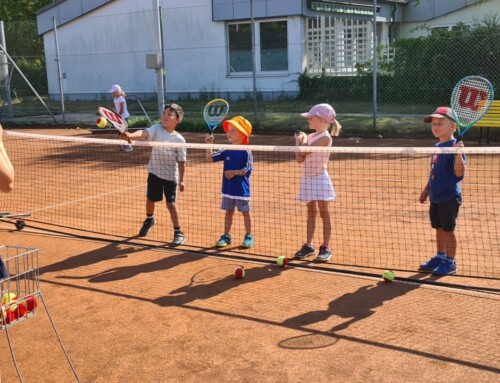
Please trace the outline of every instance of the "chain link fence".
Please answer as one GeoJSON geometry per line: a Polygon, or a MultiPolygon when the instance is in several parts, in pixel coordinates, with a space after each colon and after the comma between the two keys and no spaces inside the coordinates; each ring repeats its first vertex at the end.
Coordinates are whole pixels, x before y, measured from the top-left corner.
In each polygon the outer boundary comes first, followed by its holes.
{"type": "MultiPolygon", "coordinates": [[[[201,119],[202,108],[209,99],[220,97],[230,99],[231,112],[245,115],[257,125],[269,129],[284,123],[286,115],[296,116],[318,102],[332,103],[340,116],[362,114],[368,118],[388,116],[399,117],[426,114],[438,105],[447,105],[455,82],[467,75],[481,75],[489,79],[496,88],[500,81],[498,62],[500,58],[500,23],[495,15],[472,26],[437,32],[426,37],[396,40],[393,44],[380,38],[377,51],[377,75],[374,79],[373,28],[371,21],[344,20],[332,17],[303,18],[293,17],[284,20],[255,22],[253,26],[248,22],[218,23],[218,28],[224,28],[225,40],[215,39],[212,29],[201,35],[195,23],[186,35],[175,33],[173,19],[195,22],[195,15],[204,14],[211,10],[185,8],[162,10],[160,17],[164,48],[163,55],[166,71],[164,79],[165,101],[174,100],[186,108],[186,116],[201,119]],[[196,76],[201,64],[208,73],[213,73],[213,78],[196,76]],[[294,36],[302,28],[305,36],[294,36]]],[[[78,22],[85,24],[90,37],[81,36],[82,29],[72,28],[70,24],[57,27],[59,42],[52,33],[45,38],[45,52],[43,36],[38,36],[36,21],[4,23],[6,51],[0,49],[1,100],[0,120],[12,121],[20,117],[54,115],[53,121],[61,121],[62,114],[93,114],[99,104],[112,105],[111,85],[117,83],[123,86],[133,118],[143,119],[147,113],[154,120],[158,118],[158,71],[146,68],[146,56],[157,54],[156,42],[151,41],[154,13],[141,11],[114,15],[98,16],[87,15],[78,22]],[[117,44],[112,34],[118,30],[123,31],[123,44],[117,44]],[[98,32],[103,24],[123,26],[103,33],[98,32]],[[7,52],[15,64],[5,58],[7,52]],[[58,45],[58,52],[51,47],[58,45]]]]}

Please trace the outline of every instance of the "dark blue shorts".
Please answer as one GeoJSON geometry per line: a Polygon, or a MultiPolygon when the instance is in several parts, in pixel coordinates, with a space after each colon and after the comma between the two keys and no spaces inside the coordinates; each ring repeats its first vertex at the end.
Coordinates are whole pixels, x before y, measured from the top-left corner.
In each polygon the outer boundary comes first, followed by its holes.
{"type": "Polygon", "coordinates": [[[441,228],[447,232],[451,232],[455,230],[459,209],[462,203],[462,196],[458,195],[449,202],[441,203],[431,203],[429,212],[430,216],[431,226],[436,229],[441,228]]]}
{"type": "Polygon", "coordinates": [[[147,198],[152,201],[157,202],[162,201],[164,194],[167,201],[172,203],[176,201],[176,197],[177,185],[175,182],[162,179],[149,172],[147,182],[147,198]]]}

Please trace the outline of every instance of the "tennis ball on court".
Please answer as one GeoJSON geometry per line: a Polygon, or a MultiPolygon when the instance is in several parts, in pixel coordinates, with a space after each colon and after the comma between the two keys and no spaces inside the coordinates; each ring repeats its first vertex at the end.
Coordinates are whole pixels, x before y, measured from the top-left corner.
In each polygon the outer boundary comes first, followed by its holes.
{"type": "Polygon", "coordinates": [[[99,117],[96,122],[97,127],[101,128],[105,128],[108,124],[107,119],[103,117],[99,117]]]}
{"type": "Polygon", "coordinates": [[[30,312],[34,311],[37,307],[37,301],[35,297],[31,295],[27,296],[26,295],[25,301],[21,303],[26,306],[26,308],[28,312],[30,312]]]}
{"type": "Polygon", "coordinates": [[[279,256],[277,259],[277,265],[281,267],[285,267],[287,265],[288,261],[287,257],[283,256],[279,256]]]}
{"type": "Polygon", "coordinates": [[[234,270],[233,274],[235,279],[240,280],[238,279],[243,279],[245,276],[245,271],[243,267],[236,267],[234,270]]]}
{"type": "Polygon", "coordinates": [[[378,139],[382,139],[384,137],[382,135],[378,135],[377,137],[378,139]]]}
{"type": "Polygon", "coordinates": [[[12,292],[8,292],[3,294],[1,302],[2,305],[6,305],[12,302],[17,300],[17,296],[16,294],[12,292]]]}
{"type": "Polygon", "coordinates": [[[383,272],[382,277],[385,282],[392,282],[394,280],[395,276],[393,272],[387,270],[383,272]]]}

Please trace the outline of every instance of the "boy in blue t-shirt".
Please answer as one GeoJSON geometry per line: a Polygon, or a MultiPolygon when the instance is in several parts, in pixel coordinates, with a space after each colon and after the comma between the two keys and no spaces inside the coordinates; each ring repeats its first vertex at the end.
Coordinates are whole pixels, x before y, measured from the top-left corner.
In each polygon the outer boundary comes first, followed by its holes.
{"type": "MultiPolygon", "coordinates": [[[[431,171],[428,182],[421,193],[419,200],[424,204],[429,197],[430,203],[429,215],[432,227],[436,229],[437,254],[427,262],[420,265],[419,272],[431,272],[435,275],[447,275],[456,273],[456,264],[455,259],[457,243],[456,237],[454,232],[459,209],[462,203],[461,189],[459,183],[464,179],[466,159],[464,154],[458,153],[435,153],[432,158],[430,167],[431,171]]],[[[425,117],[424,122],[431,123],[432,134],[440,141],[434,146],[439,147],[464,147],[463,141],[457,142],[453,135],[457,127],[452,110],[447,107],[438,107],[432,114],[425,117]]]]}
{"type": "MultiPolygon", "coordinates": [[[[253,167],[253,157],[250,150],[221,150],[214,152],[207,150],[206,155],[207,162],[215,162],[224,161],[222,187],[222,200],[221,209],[225,211],[224,233],[216,243],[216,247],[224,247],[231,244],[231,236],[230,232],[233,220],[235,208],[243,214],[246,233],[244,240],[240,247],[245,248],[251,248],[254,244],[254,237],[251,233],[252,227],[252,218],[250,210],[250,177],[253,167]]],[[[252,129],[251,123],[241,116],[237,116],[229,120],[223,122],[223,127],[227,135],[228,140],[231,144],[238,145],[244,145],[248,144],[252,129]]],[[[213,143],[214,137],[211,135],[207,135],[205,142],[209,144],[213,143]]]]}

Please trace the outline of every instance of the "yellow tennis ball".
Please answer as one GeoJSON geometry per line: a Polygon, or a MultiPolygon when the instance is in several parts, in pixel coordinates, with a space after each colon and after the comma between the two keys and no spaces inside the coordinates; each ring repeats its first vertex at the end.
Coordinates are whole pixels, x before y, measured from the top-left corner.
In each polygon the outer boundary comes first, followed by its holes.
{"type": "Polygon", "coordinates": [[[2,299],[1,301],[2,305],[6,305],[12,302],[17,300],[17,296],[14,292],[3,293],[2,299]]]}
{"type": "Polygon", "coordinates": [[[287,265],[288,261],[287,257],[283,256],[279,256],[277,259],[277,265],[281,267],[285,267],[287,265]]]}
{"type": "Polygon", "coordinates": [[[107,119],[103,117],[99,117],[96,122],[97,127],[101,128],[105,128],[108,124],[107,119]]]}
{"type": "Polygon", "coordinates": [[[395,276],[393,272],[387,270],[383,272],[382,277],[385,282],[392,282],[394,280],[395,276]]]}

